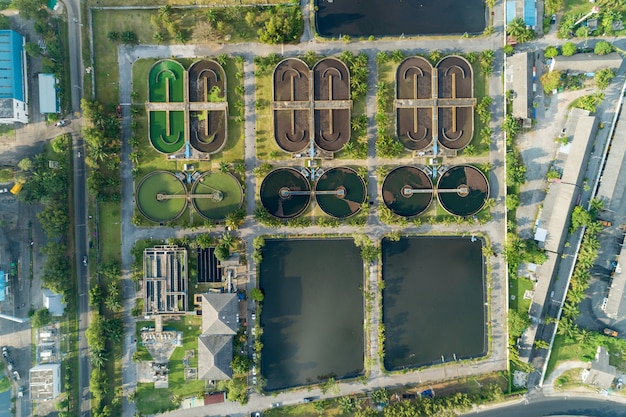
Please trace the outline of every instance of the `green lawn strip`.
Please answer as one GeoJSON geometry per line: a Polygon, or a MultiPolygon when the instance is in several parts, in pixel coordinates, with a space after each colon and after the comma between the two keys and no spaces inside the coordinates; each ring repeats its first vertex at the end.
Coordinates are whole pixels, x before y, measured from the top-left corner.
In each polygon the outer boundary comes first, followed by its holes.
{"type": "Polygon", "coordinates": [[[99,203],[99,221],[100,225],[99,229],[100,237],[100,263],[106,263],[113,261],[121,262],[121,204],[113,202],[99,203]]]}
{"type": "MultiPolygon", "coordinates": [[[[326,417],[343,416],[350,416],[354,414],[348,413],[344,414],[339,408],[337,400],[331,399],[333,400],[322,400],[325,406],[321,412],[316,409],[318,407],[322,407],[319,405],[315,405],[320,403],[320,401],[309,403],[304,403],[290,406],[286,406],[275,409],[270,409],[263,411],[263,417],[318,417],[322,415],[326,417]]],[[[304,392],[302,396],[307,396],[304,392]]]]}
{"type": "Polygon", "coordinates": [[[573,360],[587,361],[592,360],[596,352],[597,346],[591,344],[587,345],[579,343],[572,339],[567,338],[566,336],[557,334],[555,338],[546,372],[546,376],[549,376],[556,366],[558,362],[573,360]]]}
{"type": "MultiPolygon", "coordinates": [[[[152,6],[157,7],[163,5],[163,0],[91,0],[89,3],[93,6],[152,6]]],[[[259,4],[259,0],[203,0],[202,5],[214,5],[218,6],[231,5],[254,5],[259,4]]],[[[177,0],[175,5],[197,5],[199,1],[195,0],[177,0]]],[[[263,0],[263,4],[281,4],[288,3],[288,1],[282,0],[263,0]]]]}
{"type": "Polygon", "coordinates": [[[134,62],[132,68],[132,84],[133,92],[137,93],[137,96],[132,99],[133,104],[143,106],[148,100],[148,75],[152,66],[158,59],[140,59],[135,61],[134,62]]]}
{"type": "MultiPolygon", "coordinates": [[[[488,86],[487,79],[488,77],[483,74],[480,68],[480,63],[477,61],[472,64],[474,79],[474,95],[477,104],[486,96],[488,96],[488,86]]],[[[474,132],[473,137],[470,143],[474,147],[475,151],[474,156],[487,156],[489,152],[489,143],[481,143],[480,132],[485,125],[480,119],[476,111],[474,111],[474,132]]]]}
{"type": "Polygon", "coordinates": [[[161,413],[166,411],[173,410],[177,408],[172,401],[170,389],[154,389],[154,383],[138,383],[135,396],[135,403],[139,411],[144,415],[151,415],[161,413]]]}
{"type": "Polygon", "coordinates": [[[590,11],[592,6],[588,0],[565,0],[565,4],[563,8],[564,14],[585,14],[590,11]]]}
{"type": "Polygon", "coordinates": [[[275,140],[273,132],[273,113],[271,108],[271,104],[273,97],[272,93],[273,79],[272,75],[274,66],[268,66],[268,68],[260,74],[258,68],[255,82],[256,94],[256,148],[257,158],[264,161],[279,160],[286,160],[290,158],[289,154],[280,149],[275,140]]]}
{"type": "Polygon", "coordinates": [[[509,301],[510,308],[515,310],[523,314],[528,312],[531,304],[531,300],[525,300],[523,297],[525,291],[533,289],[534,285],[530,279],[522,277],[511,280],[511,288],[510,295],[515,297],[515,299],[511,298],[509,301]]]}
{"type": "MultiPolygon", "coordinates": [[[[396,126],[396,115],[393,103],[396,85],[395,77],[397,69],[400,64],[396,63],[389,59],[384,63],[378,65],[378,70],[377,75],[378,83],[384,83],[389,84],[388,93],[391,97],[391,100],[387,100],[387,106],[383,109],[376,109],[377,113],[384,112],[389,118],[390,122],[386,133],[397,140],[399,139],[395,128],[396,126]]],[[[412,157],[412,151],[405,150],[396,159],[404,158],[408,158],[412,157]]]]}
{"type": "Polygon", "coordinates": [[[245,116],[243,103],[244,97],[237,90],[238,87],[243,85],[243,77],[237,78],[237,73],[243,74],[243,63],[237,63],[234,58],[229,57],[226,61],[224,68],[226,74],[228,110],[227,141],[223,149],[218,153],[211,156],[212,166],[213,169],[219,169],[219,162],[243,162],[244,156],[244,140],[243,121],[245,116]],[[241,103],[240,108],[236,103],[241,103]]]}
{"type": "MultiPolygon", "coordinates": [[[[63,67],[63,81],[62,85],[63,89],[63,94],[59,96],[61,97],[61,101],[60,105],[62,110],[67,112],[71,111],[72,105],[71,101],[72,95],[72,88],[74,88],[72,85],[70,75],[69,54],[64,53],[64,58],[65,64],[63,67]]],[[[68,28],[67,24],[60,24],[59,27],[60,32],[60,36],[62,44],[66,46],[66,52],[69,48],[68,45],[69,44],[68,37],[68,28]]]]}
{"type": "Polygon", "coordinates": [[[150,15],[157,13],[157,10],[102,10],[92,9],[93,23],[94,51],[96,98],[103,103],[105,109],[110,104],[115,104],[119,102],[118,91],[119,76],[117,54],[117,44],[108,40],[107,33],[114,31],[118,32],[131,31],[137,35],[140,43],[153,44],[152,36],[154,31],[150,23],[150,15]]]}

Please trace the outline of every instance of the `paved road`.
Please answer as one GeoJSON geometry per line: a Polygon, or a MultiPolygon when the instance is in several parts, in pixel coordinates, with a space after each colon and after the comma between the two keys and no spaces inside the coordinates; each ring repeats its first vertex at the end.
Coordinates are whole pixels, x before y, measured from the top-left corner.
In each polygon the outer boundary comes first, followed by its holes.
{"type": "Polygon", "coordinates": [[[609,401],[608,399],[592,398],[578,398],[570,397],[571,394],[564,393],[557,396],[531,398],[525,398],[517,403],[484,411],[476,410],[463,415],[465,416],[476,415],[483,417],[527,417],[560,416],[566,417],[574,416],[597,417],[623,417],[626,405],[622,402],[609,401]]]}
{"type": "MultiPolygon", "coordinates": [[[[89,307],[88,303],[89,283],[88,269],[82,264],[82,257],[88,254],[88,243],[87,210],[88,204],[86,186],[84,155],[85,155],[84,142],[80,134],[73,134],[74,163],[74,217],[75,239],[75,261],[77,284],[77,310],[79,322],[79,373],[78,377],[79,397],[79,417],[88,416],[91,411],[89,386],[90,370],[89,351],[85,334],[89,324],[89,307]]],[[[82,97],[83,79],[82,46],[81,29],[80,0],[64,0],[67,10],[71,91],[72,109],[75,115],[79,118],[80,106],[80,101],[82,97]]],[[[74,120],[74,123],[80,124],[80,120],[74,120]]]]}

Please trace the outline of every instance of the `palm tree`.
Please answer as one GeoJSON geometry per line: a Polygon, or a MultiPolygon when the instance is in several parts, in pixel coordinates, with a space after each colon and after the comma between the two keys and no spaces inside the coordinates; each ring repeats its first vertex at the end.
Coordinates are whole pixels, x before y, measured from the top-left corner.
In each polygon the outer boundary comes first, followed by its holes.
{"type": "Polygon", "coordinates": [[[230,165],[226,162],[222,161],[219,164],[219,171],[222,173],[228,173],[230,169],[230,165]]]}
{"type": "Polygon", "coordinates": [[[233,246],[235,240],[234,236],[229,233],[223,233],[221,236],[221,244],[229,248],[233,246]]]}
{"type": "Polygon", "coordinates": [[[573,304],[568,302],[563,307],[563,315],[566,317],[573,319],[578,316],[580,312],[577,306],[573,304]]]}
{"type": "Polygon", "coordinates": [[[93,365],[98,368],[103,368],[105,364],[105,363],[108,359],[106,351],[102,350],[92,350],[90,354],[90,359],[93,365]]]}
{"type": "Polygon", "coordinates": [[[589,331],[585,329],[580,329],[580,330],[576,335],[575,337],[577,342],[581,344],[587,344],[591,341],[592,337],[592,333],[589,331]]]}
{"type": "Polygon", "coordinates": [[[105,147],[102,143],[97,143],[90,147],[89,152],[91,157],[96,161],[100,162],[104,161],[107,157],[107,153],[105,147]]]}
{"type": "Polygon", "coordinates": [[[169,5],[164,5],[159,7],[158,12],[158,13],[162,20],[166,21],[170,21],[172,14],[172,7],[169,5]]]}
{"type": "Polygon", "coordinates": [[[164,40],[165,39],[165,35],[161,31],[157,31],[153,34],[153,38],[157,44],[161,44],[164,40]]]}
{"type": "Polygon", "coordinates": [[[185,31],[177,30],[174,37],[174,40],[179,43],[186,44],[186,43],[188,40],[188,36],[186,32],[185,31]]]}
{"type": "Polygon", "coordinates": [[[343,397],[338,398],[339,408],[344,414],[349,414],[353,412],[354,411],[356,407],[354,398],[349,396],[345,396],[343,397]]]}
{"type": "Polygon", "coordinates": [[[557,332],[558,333],[570,339],[572,339],[576,333],[577,328],[576,326],[571,319],[567,318],[568,317],[563,317],[560,321],[557,332]]]}

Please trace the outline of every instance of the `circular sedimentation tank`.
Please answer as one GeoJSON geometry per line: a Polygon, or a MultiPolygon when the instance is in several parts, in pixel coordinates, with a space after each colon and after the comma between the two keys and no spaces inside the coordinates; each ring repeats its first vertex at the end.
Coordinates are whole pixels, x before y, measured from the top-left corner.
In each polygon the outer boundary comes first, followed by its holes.
{"type": "Polygon", "coordinates": [[[309,181],[299,172],[292,168],[279,168],[269,173],[262,182],[260,190],[260,195],[261,203],[270,214],[276,217],[286,219],[295,217],[299,215],[308,207],[311,198],[309,181]],[[289,194],[290,191],[298,192],[301,191],[307,192],[306,194],[298,195],[289,194]]]}
{"type": "Polygon", "coordinates": [[[468,165],[459,165],[448,169],[440,178],[438,182],[438,199],[444,209],[453,215],[466,216],[473,215],[482,209],[489,195],[489,183],[485,175],[478,168],[468,165]]]}
{"type": "Polygon", "coordinates": [[[228,213],[238,210],[241,206],[243,202],[243,191],[239,182],[231,173],[211,172],[205,173],[194,182],[190,195],[192,204],[195,210],[203,217],[210,220],[223,220],[228,213]]]}
{"type": "Polygon", "coordinates": [[[316,186],[316,200],[322,210],[329,215],[334,217],[341,218],[349,217],[359,211],[366,197],[366,189],[364,181],[353,169],[345,167],[338,167],[327,170],[318,180],[316,186]],[[326,194],[326,192],[334,192],[334,194],[326,194]]]}
{"type": "Polygon", "coordinates": [[[187,191],[184,183],[171,172],[163,171],[158,170],[146,175],[139,183],[136,190],[136,201],[139,211],[148,219],[154,222],[165,222],[173,220],[179,217],[183,212],[187,205],[186,193],[187,191]]]}
{"type": "Polygon", "coordinates": [[[433,187],[432,182],[427,174],[422,170],[416,167],[410,166],[401,166],[393,170],[388,174],[383,182],[382,189],[383,200],[386,206],[396,214],[405,217],[409,217],[418,215],[425,211],[431,203],[433,196],[433,187]],[[412,192],[417,189],[420,192],[412,192]]]}

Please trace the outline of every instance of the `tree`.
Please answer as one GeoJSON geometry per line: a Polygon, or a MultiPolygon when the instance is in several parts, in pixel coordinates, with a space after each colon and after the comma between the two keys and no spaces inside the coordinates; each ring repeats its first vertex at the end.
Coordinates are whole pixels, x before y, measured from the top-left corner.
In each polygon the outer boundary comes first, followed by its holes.
{"type": "Polygon", "coordinates": [[[545,93],[547,94],[558,88],[560,84],[562,75],[560,71],[548,71],[541,76],[540,80],[543,87],[545,93]]]}
{"type": "Polygon", "coordinates": [[[32,327],[38,329],[48,325],[52,322],[52,316],[50,312],[47,308],[44,307],[40,309],[32,312],[32,315],[30,314],[31,312],[29,311],[30,320],[32,327]]]}
{"type": "Polygon", "coordinates": [[[153,33],[153,37],[154,41],[158,44],[160,44],[165,40],[165,36],[162,31],[158,30],[160,31],[155,31],[154,35],[153,33]]]}
{"type": "Polygon", "coordinates": [[[248,356],[236,353],[233,358],[231,365],[232,369],[235,374],[246,374],[250,369],[252,365],[252,361],[248,356]]]}
{"type": "Polygon", "coordinates": [[[24,49],[27,54],[32,57],[36,57],[40,55],[41,50],[38,44],[34,42],[26,42],[24,45],[24,49]]]}
{"type": "Polygon", "coordinates": [[[586,226],[590,224],[592,220],[590,213],[581,206],[575,206],[572,212],[570,229],[573,231],[581,227],[586,226]]]}
{"type": "Polygon", "coordinates": [[[120,33],[116,31],[111,31],[107,33],[107,39],[112,42],[116,43],[120,41],[120,33]]]}
{"type": "Polygon", "coordinates": [[[611,53],[614,49],[612,45],[608,42],[604,41],[600,41],[598,42],[597,42],[594,48],[594,53],[598,55],[605,55],[611,53]]]}
{"type": "Polygon", "coordinates": [[[515,210],[519,207],[520,201],[519,196],[515,194],[507,194],[506,197],[506,204],[507,210],[515,210]]]}
{"type": "Polygon", "coordinates": [[[264,295],[262,291],[258,288],[252,288],[254,289],[250,290],[249,297],[255,301],[260,302],[262,302],[264,298],[264,295]]]}
{"type": "Polygon", "coordinates": [[[216,258],[220,261],[224,261],[229,258],[230,254],[230,252],[228,246],[222,245],[218,245],[216,248],[214,253],[216,258]]]}
{"type": "Polygon", "coordinates": [[[218,246],[225,246],[228,248],[232,247],[234,244],[235,240],[234,236],[229,233],[223,233],[221,236],[220,241],[220,245],[218,246]]]}
{"type": "Polygon", "coordinates": [[[355,400],[353,397],[347,396],[342,396],[344,397],[339,397],[338,401],[339,409],[345,414],[349,414],[353,412],[355,410],[356,406],[355,400]]]}
{"type": "Polygon", "coordinates": [[[544,53],[544,57],[548,59],[553,58],[556,56],[558,56],[559,52],[557,48],[553,46],[549,46],[545,48],[544,53]]]}
{"type": "Polygon", "coordinates": [[[550,346],[549,343],[543,340],[535,340],[534,345],[535,348],[538,349],[549,349],[550,346]]]}
{"type": "Polygon", "coordinates": [[[577,49],[577,45],[571,42],[565,42],[561,47],[562,55],[565,56],[570,56],[574,55],[577,51],[578,47],[577,49]]]}
{"type": "Polygon", "coordinates": [[[120,40],[126,45],[134,45],[138,43],[138,38],[135,32],[131,31],[123,31],[120,36],[120,40]]]}
{"type": "Polygon", "coordinates": [[[0,30],[6,30],[11,28],[10,19],[9,17],[3,14],[0,14],[0,30]]]}
{"type": "Polygon", "coordinates": [[[30,171],[33,167],[33,162],[28,158],[23,158],[18,164],[18,168],[23,171],[30,171]]]}
{"type": "Polygon", "coordinates": [[[599,70],[595,73],[594,78],[596,85],[598,89],[602,90],[606,89],[614,77],[615,75],[614,71],[609,68],[599,70]]]}
{"type": "Polygon", "coordinates": [[[37,17],[38,13],[43,7],[45,3],[43,0],[13,0],[12,4],[19,12],[21,17],[27,20],[31,20],[37,17]]]}
{"type": "Polygon", "coordinates": [[[189,37],[186,31],[178,30],[177,30],[174,35],[174,39],[177,43],[186,44],[189,39],[189,37]]]}
{"type": "Polygon", "coordinates": [[[389,393],[386,388],[380,388],[371,393],[371,401],[377,404],[387,404],[389,401],[390,396],[389,393]]]}
{"type": "Polygon", "coordinates": [[[297,41],[302,27],[302,17],[299,10],[291,16],[272,15],[265,23],[263,28],[258,30],[259,40],[264,43],[271,44],[279,44],[297,41]]]}
{"type": "Polygon", "coordinates": [[[513,19],[513,20],[507,24],[507,34],[515,38],[518,43],[524,43],[529,41],[534,38],[534,32],[532,29],[528,28],[524,20],[520,17],[513,19]]]}
{"type": "Polygon", "coordinates": [[[508,56],[510,56],[514,54],[515,50],[513,46],[511,45],[505,45],[503,48],[503,52],[508,56]]]}

